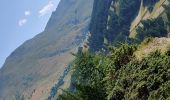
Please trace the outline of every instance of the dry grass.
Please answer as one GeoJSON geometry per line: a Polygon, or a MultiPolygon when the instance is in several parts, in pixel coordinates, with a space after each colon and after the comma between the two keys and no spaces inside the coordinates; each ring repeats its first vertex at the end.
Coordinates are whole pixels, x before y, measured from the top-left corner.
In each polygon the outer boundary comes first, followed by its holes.
{"type": "Polygon", "coordinates": [[[157,50],[160,50],[162,54],[163,52],[164,54],[167,50],[167,49],[170,45],[170,38],[155,38],[151,39],[149,41],[147,40],[144,41],[146,42],[144,42],[139,46],[138,50],[134,53],[136,57],[140,60],[145,57],[147,57],[148,54],[157,50]]]}

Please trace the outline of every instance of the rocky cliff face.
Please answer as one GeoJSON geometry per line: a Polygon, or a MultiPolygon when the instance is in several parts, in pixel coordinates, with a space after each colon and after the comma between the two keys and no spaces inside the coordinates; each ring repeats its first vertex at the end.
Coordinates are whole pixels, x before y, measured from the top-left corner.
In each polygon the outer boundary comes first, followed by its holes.
{"type": "MultiPolygon", "coordinates": [[[[105,49],[107,45],[113,45],[117,43],[118,42],[130,42],[134,40],[132,39],[136,39],[140,40],[136,34],[140,33],[138,28],[142,28],[144,26],[144,22],[149,22],[149,20],[152,20],[155,24],[154,20],[160,20],[160,23],[167,23],[168,21],[167,19],[169,15],[166,12],[165,14],[165,10],[164,6],[169,4],[169,0],[94,0],[94,4],[91,23],[90,28],[91,36],[89,40],[89,44],[91,51],[95,52],[97,51],[101,51],[101,48],[105,49]]],[[[164,36],[166,35],[169,30],[170,29],[166,28],[170,26],[163,24],[165,25],[161,25],[165,28],[159,29],[158,28],[157,33],[155,32],[150,32],[146,37],[150,35],[154,35],[158,33],[160,35],[155,35],[159,37],[164,36]]],[[[151,29],[151,26],[147,28],[151,29]]],[[[146,35],[144,32],[142,34],[146,35]]],[[[141,33],[143,32],[140,29],[141,33]]]]}
{"type": "Polygon", "coordinates": [[[37,100],[41,100],[45,99],[50,91],[50,89],[63,72],[68,63],[73,60],[73,56],[69,53],[75,49],[84,39],[87,32],[93,5],[93,0],[61,0],[58,7],[55,12],[53,12],[51,17],[44,31],[38,35],[31,39],[27,41],[19,47],[7,58],[5,63],[3,67],[0,71],[0,99],[11,100],[14,95],[23,95],[26,99],[37,100]]]}

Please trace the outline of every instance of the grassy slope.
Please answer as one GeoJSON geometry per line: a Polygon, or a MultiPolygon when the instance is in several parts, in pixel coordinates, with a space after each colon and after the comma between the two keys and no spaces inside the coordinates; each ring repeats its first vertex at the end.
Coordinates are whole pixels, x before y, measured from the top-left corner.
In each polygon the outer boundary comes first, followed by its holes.
{"type": "Polygon", "coordinates": [[[156,50],[160,50],[162,54],[163,53],[166,52],[167,48],[169,48],[170,46],[170,38],[153,38],[149,39],[145,39],[145,41],[139,46],[138,50],[134,53],[135,55],[139,60],[144,58],[145,57],[149,56],[147,55],[150,54],[151,52],[155,52],[156,50]]]}
{"type": "Polygon", "coordinates": [[[41,97],[47,93],[43,91],[48,91],[51,87],[54,83],[54,82],[62,73],[65,67],[73,58],[69,53],[71,49],[76,47],[78,44],[73,42],[79,42],[82,40],[74,39],[78,37],[76,36],[82,37],[83,33],[86,31],[92,8],[93,0],[80,1],[78,0],[61,0],[59,7],[56,12],[53,13],[49,22],[44,32],[43,32],[32,39],[27,41],[13,52],[7,59],[3,67],[0,71],[0,80],[2,80],[0,84],[0,99],[3,99],[4,95],[8,100],[17,92],[26,94],[27,99],[32,97],[32,100],[37,100],[37,98],[42,99],[41,97]],[[78,13],[79,18],[79,22],[76,26],[72,21],[74,18],[74,12],[76,8],[78,13]]]}

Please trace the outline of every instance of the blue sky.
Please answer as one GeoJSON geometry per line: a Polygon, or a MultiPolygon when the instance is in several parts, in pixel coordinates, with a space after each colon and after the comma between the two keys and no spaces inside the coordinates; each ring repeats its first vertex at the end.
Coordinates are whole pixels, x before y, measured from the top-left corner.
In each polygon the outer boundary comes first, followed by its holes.
{"type": "Polygon", "coordinates": [[[1,0],[0,7],[0,50],[0,66],[1,68],[4,63],[5,59],[9,56],[12,51],[13,51],[25,41],[33,37],[44,30],[45,27],[51,14],[51,12],[55,10],[60,0],[1,0]]]}

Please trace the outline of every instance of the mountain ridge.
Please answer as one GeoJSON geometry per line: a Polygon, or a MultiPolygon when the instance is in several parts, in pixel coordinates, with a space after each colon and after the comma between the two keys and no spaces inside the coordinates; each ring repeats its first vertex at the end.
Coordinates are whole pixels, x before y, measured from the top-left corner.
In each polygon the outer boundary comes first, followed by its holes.
{"type": "Polygon", "coordinates": [[[48,22],[52,21],[52,23],[48,23],[44,31],[33,38],[25,42],[13,52],[11,54],[7,59],[4,65],[0,70],[0,80],[2,80],[0,84],[0,99],[4,99],[11,100],[14,96],[19,94],[23,95],[27,99],[37,100],[37,98],[41,99],[46,98],[43,96],[47,95],[50,89],[60,75],[64,70],[68,63],[74,59],[70,53],[75,48],[82,42],[84,38],[87,31],[88,26],[90,19],[93,1],[93,0],[84,1],[70,0],[61,0],[55,12],[51,16],[48,22]],[[75,17],[75,10],[77,10],[77,14],[79,17],[79,23],[75,23],[71,20],[75,17]],[[55,16],[56,13],[62,16],[55,16]],[[62,11],[64,7],[66,11],[62,11]],[[45,88],[41,89],[41,86],[45,88]],[[84,12],[87,13],[80,14],[84,12]],[[81,9],[79,8],[81,5],[81,9]],[[55,21],[55,17],[57,17],[55,21]],[[46,91],[48,92],[41,92],[46,91]]]}
{"type": "MultiPolygon", "coordinates": [[[[144,39],[140,39],[140,35],[143,36],[143,34],[149,37],[154,37],[155,34],[151,34],[155,27],[159,30],[154,31],[158,37],[160,37],[167,35],[169,25],[168,27],[167,21],[164,16],[158,16],[152,19],[146,14],[145,19],[136,17],[140,16],[144,16],[138,12],[145,13],[153,12],[161,7],[157,8],[157,4],[163,1],[161,0],[155,0],[149,1],[145,0],[134,0],[130,2],[132,0],[126,0],[124,3],[124,0],[94,0],[94,2],[91,0],[82,1],[76,0],[61,0],[57,9],[52,15],[44,31],[32,39],[27,41],[23,45],[18,48],[8,57],[4,66],[0,71],[0,78],[3,82],[0,83],[0,98],[4,99],[4,95],[8,99],[13,95],[17,95],[16,93],[23,95],[27,99],[35,100],[39,99],[43,99],[49,96],[51,87],[55,85],[56,81],[62,74],[67,66],[74,58],[70,53],[76,51],[76,48],[82,44],[86,40],[86,36],[89,30],[91,36],[87,39],[89,43],[84,43],[90,46],[90,51],[94,52],[107,52],[108,50],[107,46],[111,45],[116,46],[117,42],[123,42],[133,43],[133,41],[138,42],[138,40],[142,41],[144,39]],[[130,31],[134,29],[134,27],[137,35],[134,40],[130,38],[132,33],[130,31]],[[145,32],[148,26],[151,30],[147,33],[142,33],[145,32]],[[157,26],[152,27],[155,23],[157,26]],[[10,90],[5,90],[6,87],[10,90]],[[136,19],[138,21],[135,23],[136,19]],[[144,4],[142,5],[142,1],[144,4]],[[150,26],[147,24],[151,24],[150,26]]],[[[161,38],[156,40],[158,44],[162,40],[161,38]]],[[[155,43],[150,43],[152,44],[147,47],[151,47],[155,43]]],[[[165,0],[167,5],[168,0],[165,0]]],[[[168,37],[165,41],[167,40],[169,41],[168,37]]],[[[87,45],[83,45],[84,47],[87,45]]]]}

